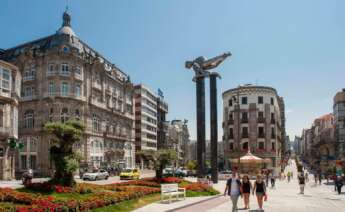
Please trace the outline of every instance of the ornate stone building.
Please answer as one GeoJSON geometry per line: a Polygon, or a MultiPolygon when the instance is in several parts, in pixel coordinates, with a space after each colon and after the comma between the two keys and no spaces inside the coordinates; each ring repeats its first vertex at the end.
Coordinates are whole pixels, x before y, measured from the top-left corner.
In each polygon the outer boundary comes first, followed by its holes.
{"type": "MultiPolygon", "coordinates": [[[[277,91],[273,88],[265,86],[244,85],[223,92],[223,135],[225,158],[230,159],[236,159],[244,155],[249,150],[257,156],[271,161],[267,168],[274,169],[278,172],[281,167],[281,163],[283,147],[285,140],[285,129],[283,107],[284,103],[282,98],[278,96],[277,91]]],[[[229,160],[226,160],[226,166],[229,167],[229,160]]]]}
{"type": "Polygon", "coordinates": [[[15,149],[10,147],[10,139],[18,139],[18,105],[20,94],[20,87],[21,77],[20,73],[16,67],[4,61],[0,60],[0,180],[7,180],[14,179],[15,175],[15,149]]]}
{"type": "Polygon", "coordinates": [[[82,142],[75,146],[76,151],[80,151],[86,166],[94,166],[121,164],[125,166],[134,166],[134,130],[133,97],[133,86],[128,75],[85,43],[76,35],[71,27],[71,17],[66,11],[63,15],[63,24],[57,32],[49,36],[4,50],[0,58],[17,66],[23,77],[19,113],[19,139],[25,146],[17,156],[16,165],[18,174],[28,168],[32,168],[36,175],[50,175],[53,169],[49,156],[50,138],[42,132],[44,124],[50,121],[59,121],[64,122],[70,119],[80,120],[87,128],[82,142]]]}

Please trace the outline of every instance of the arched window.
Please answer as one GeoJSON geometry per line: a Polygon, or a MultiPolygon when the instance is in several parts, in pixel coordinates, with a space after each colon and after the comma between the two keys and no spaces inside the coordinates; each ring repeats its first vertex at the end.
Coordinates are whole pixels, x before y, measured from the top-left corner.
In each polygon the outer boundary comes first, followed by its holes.
{"type": "Polygon", "coordinates": [[[62,108],[60,118],[61,118],[61,122],[63,123],[67,122],[69,118],[68,113],[68,109],[66,108],[62,108]]]}
{"type": "Polygon", "coordinates": [[[29,110],[25,112],[24,117],[24,128],[34,128],[34,112],[33,110],[29,110]]]}

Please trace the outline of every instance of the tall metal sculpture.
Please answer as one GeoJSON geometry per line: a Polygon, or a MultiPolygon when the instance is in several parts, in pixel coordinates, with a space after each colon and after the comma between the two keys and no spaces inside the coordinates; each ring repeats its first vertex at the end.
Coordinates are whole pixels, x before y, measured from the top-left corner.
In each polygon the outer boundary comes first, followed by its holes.
{"type": "Polygon", "coordinates": [[[186,61],[185,66],[188,70],[192,68],[195,73],[193,80],[196,84],[196,96],[197,118],[197,161],[198,165],[197,173],[198,177],[202,177],[206,174],[205,171],[205,151],[206,147],[205,136],[206,138],[205,131],[205,77],[210,77],[211,101],[210,100],[211,108],[211,157],[212,179],[215,183],[218,181],[217,176],[218,169],[217,162],[217,139],[218,135],[217,122],[217,99],[216,80],[219,75],[216,71],[211,73],[209,70],[217,67],[221,63],[228,57],[231,56],[231,53],[225,53],[219,56],[206,60],[203,56],[199,57],[192,61],[186,61]]]}

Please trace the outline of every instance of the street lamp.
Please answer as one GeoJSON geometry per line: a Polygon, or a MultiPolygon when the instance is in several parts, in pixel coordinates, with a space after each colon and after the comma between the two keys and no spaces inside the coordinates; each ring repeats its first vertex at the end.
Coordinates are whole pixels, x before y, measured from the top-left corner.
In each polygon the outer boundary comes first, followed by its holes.
{"type": "Polygon", "coordinates": [[[210,76],[210,98],[211,120],[211,147],[212,155],[211,153],[212,178],[213,182],[217,182],[217,140],[218,135],[217,130],[217,97],[216,80],[220,75],[216,72],[210,72],[209,70],[213,69],[219,66],[227,57],[231,56],[231,53],[226,53],[207,60],[201,56],[192,61],[186,61],[184,66],[188,69],[193,69],[195,75],[192,81],[196,82],[196,99],[197,121],[197,156],[198,168],[197,173],[198,177],[203,177],[205,174],[205,151],[206,147],[205,138],[205,78],[210,76]]]}

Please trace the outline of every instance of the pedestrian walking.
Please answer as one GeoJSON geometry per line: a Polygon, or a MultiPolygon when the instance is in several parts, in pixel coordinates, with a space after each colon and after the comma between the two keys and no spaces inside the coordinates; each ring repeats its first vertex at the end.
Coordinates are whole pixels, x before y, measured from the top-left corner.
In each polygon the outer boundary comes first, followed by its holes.
{"type": "Polygon", "coordinates": [[[270,173],[270,178],[271,188],[274,188],[275,186],[275,179],[274,175],[270,173]]]}
{"type": "Polygon", "coordinates": [[[319,185],[321,185],[322,179],[322,174],[320,172],[318,175],[319,185]]]}
{"type": "Polygon", "coordinates": [[[305,181],[308,182],[309,182],[309,176],[307,171],[305,174],[305,181]]]}
{"type": "Polygon", "coordinates": [[[316,173],[315,172],[314,177],[315,185],[317,185],[318,178],[316,173]]]}
{"type": "Polygon", "coordinates": [[[243,197],[242,196],[242,186],[240,181],[237,176],[235,172],[233,172],[231,178],[227,180],[227,182],[226,187],[224,192],[224,196],[229,195],[231,199],[232,203],[232,212],[234,212],[238,211],[237,204],[239,196],[243,197]]]}
{"type": "Polygon", "coordinates": [[[269,179],[269,172],[266,172],[265,177],[266,185],[268,185],[269,179]]]}
{"type": "Polygon", "coordinates": [[[242,179],[242,193],[243,195],[245,208],[243,209],[249,209],[249,202],[250,194],[252,189],[252,185],[251,183],[248,175],[244,175],[242,179]]]}
{"type": "Polygon", "coordinates": [[[341,176],[338,176],[335,182],[335,185],[337,189],[339,196],[341,194],[341,190],[344,183],[343,184],[343,180],[341,176]]]}
{"type": "Polygon", "coordinates": [[[290,182],[291,177],[291,173],[289,172],[288,171],[287,176],[288,182],[290,182]]]}
{"type": "Polygon", "coordinates": [[[260,210],[263,210],[263,199],[266,194],[266,185],[264,181],[263,180],[261,175],[257,175],[257,178],[254,184],[254,187],[252,192],[253,196],[255,192],[257,199],[257,200],[259,207],[260,210]]]}
{"type": "Polygon", "coordinates": [[[298,176],[298,180],[300,189],[300,194],[304,194],[305,180],[304,174],[302,173],[298,176]]]}

